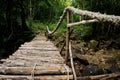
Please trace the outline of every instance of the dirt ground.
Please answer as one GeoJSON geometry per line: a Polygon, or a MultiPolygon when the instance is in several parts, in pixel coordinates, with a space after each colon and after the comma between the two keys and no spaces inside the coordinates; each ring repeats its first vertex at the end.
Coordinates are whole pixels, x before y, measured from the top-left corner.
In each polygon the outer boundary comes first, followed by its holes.
{"type": "MultiPolygon", "coordinates": [[[[74,62],[75,69],[77,76],[77,77],[84,76],[88,76],[104,74],[115,73],[120,72],[120,37],[119,39],[113,40],[112,39],[108,40],[99,40],[99,41],[92,39],[94,40],[83,41],[85,40],[72,40],[72,50],[74,62]]],[[[54,42],[59,49],[60,49],[63,42],[62,38],[60,38],[54,41],[54,42]],[[59,43],[61,44],[58,44],[59,43]]],[[[65,51],[64,52],[63,50],[61,55],[64,57],[65,55],[65,51]]],[[[116,78],[114,79],[108,79],[111,80],[120,80],[120,78],[116,78]]],[[[69,60],[67,64],[70,66],[70,62],[69,60]]],[[[65,50],[65,48],[63,49],[65,50]]]]}

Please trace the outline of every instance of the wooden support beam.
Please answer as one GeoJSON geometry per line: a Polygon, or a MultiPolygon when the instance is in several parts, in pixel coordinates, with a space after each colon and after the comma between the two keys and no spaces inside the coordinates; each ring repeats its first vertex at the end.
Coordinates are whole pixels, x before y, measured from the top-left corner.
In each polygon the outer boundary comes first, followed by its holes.
{"type": "MultiPolygon", "coordinates": [[[[69,28],[66,24],[66,47],[65,60],[65,64],[67,62],[69,55],[69,44],[70,32],[70,26],[69,28]]],[[[69,24],[70,20],[69,21],[70,14],[69,10],[68,12],[67,10],[67,24],[69,24]]]]}

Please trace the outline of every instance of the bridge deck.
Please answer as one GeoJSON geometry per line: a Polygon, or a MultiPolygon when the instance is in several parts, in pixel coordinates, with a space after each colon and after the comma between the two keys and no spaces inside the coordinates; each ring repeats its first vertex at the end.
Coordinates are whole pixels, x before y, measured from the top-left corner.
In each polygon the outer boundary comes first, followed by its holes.
{"type": "Polygon", "coordinates": [[[42,34],[40,34],[36,36],[32,41],[24,43],[13,55],[9,56],[10,57],[4,60],[2,60],[0,61],[4,63],[1,63],[0,66],[0,80],[8,80],[6,79],[15,80],[47,80],[60,80],[58,79],[66,80],[68,77],[67,73],[69,72],[70,73],[69,78],[72,79],[73,79],[72,71],[71,70],[68,66],[64,64],[64,60],[59,53],[59,51],[54,45],[51,41],[47,40],[47,38],[42,34]]]}

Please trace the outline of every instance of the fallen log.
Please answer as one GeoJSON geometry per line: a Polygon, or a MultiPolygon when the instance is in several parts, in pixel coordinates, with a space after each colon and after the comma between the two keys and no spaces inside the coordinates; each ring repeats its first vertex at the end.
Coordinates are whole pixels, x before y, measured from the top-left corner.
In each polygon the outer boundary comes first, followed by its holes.
{"type": "Polygon", "coordinates": [[[77,77],[78,80],[105,80],[111,78],[113,78],[120,77],[120,73],[113,73],[109,74],[105,74],[93,76],[87,76],[81,77],[77,77]]]}

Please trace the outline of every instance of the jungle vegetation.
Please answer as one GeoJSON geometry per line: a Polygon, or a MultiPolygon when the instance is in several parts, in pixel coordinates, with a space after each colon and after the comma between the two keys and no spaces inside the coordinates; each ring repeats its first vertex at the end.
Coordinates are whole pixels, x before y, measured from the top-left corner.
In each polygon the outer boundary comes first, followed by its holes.
{"type": "MultiPolygon", "coordinates": [[[[45,30],[45,26],[48,25],[52,29],[54,28],[65,7],[70,6],[72,6],[79,9],[88,10],[105,14],[118,15],[120,15],[120,0],[0,0],[0,6],[1,4],[0,13],[0,57],[6,57],[6,55],[10,54],[16,50],[20,44],[24,43],[25,41],[29,40],[33,37],[32,35],[36,32],[40,30],[45,30]]],[[[115,26],[114,24],[106,23],[94,23],[96,24],[88,25],[83,25],[80,27],[76,29],[76,33],[80,36],[78,37],[87,38],[92,38],[101,39],[101,37],[107,39],[115,37],[115,38],[120,36],[119,30],[120,32],[120,26],[115,26]]],[[[75,22],[80,20],[79,16],[74,15],[70,16],[73,17],[71,21],[75,22]]],[[[62,31],[66,31],[64,30],[66,22],[65,20],[62,25],[64,27],[60,29],[59,32],[60,34],[62,31]]],[[[87,17],[83,16],[82,19],[84,19],[87,17]]]]}

